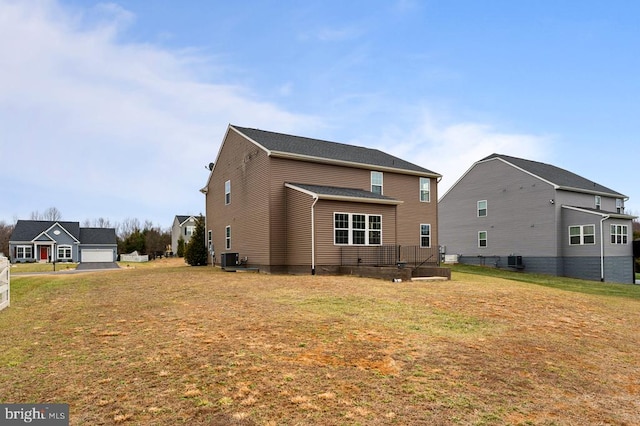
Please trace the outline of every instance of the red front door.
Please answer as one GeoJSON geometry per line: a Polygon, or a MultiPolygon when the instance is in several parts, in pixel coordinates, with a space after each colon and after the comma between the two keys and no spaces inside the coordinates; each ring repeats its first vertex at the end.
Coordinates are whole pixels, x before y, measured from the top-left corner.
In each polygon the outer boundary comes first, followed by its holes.
{"type": "Polygon", "coordinates": [[[41,246],[40,249],[40,259],[48,261],[48,247],[46,246],[41,246]]]}

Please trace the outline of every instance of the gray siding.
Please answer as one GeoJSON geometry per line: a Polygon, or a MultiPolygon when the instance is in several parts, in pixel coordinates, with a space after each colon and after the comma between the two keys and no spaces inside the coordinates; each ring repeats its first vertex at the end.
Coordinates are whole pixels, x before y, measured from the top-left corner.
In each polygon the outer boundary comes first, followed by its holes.
{"type": "Polygon", "coordinates": [[[556,256],[558,249],[556,222],[559,206],[549,201],[554,198],[554,190],[552,186],[532,176],[499,161],[492,161],[476,165],[439,201],[439,218],[440,244],[446,246],[446,252],[450,254],[462,254],[468,256],[505,256],[512,253],[522,255],[539,257],[556,256]],[[481,200],[487,200],[487,217],[477,217],[477,202],[481,200]],[[478,248],[478,231],[486,231],[488,236],[488,245],[484,248],[478,248]]]}

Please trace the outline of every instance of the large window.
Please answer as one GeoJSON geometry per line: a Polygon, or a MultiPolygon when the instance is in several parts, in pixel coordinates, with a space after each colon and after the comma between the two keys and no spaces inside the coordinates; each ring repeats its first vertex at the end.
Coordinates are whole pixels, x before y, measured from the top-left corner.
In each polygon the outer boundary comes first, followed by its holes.
{"type": "Polygon", "coordinates": [[[71,260],[72,258],[72,250],[71,246],[58,246],[57,251],[57,256],[58,260],[71,260]]]}
{"type": "Polygon", "coordinates": [[[478,247],[480,248],[484,248],[488,246],[488,238],[487,231],[479,231],[478,234],[478,247]]]}
{"type": "Polygon", "coordinates": [[[423,202],[430,202],[430,178],[426,178],[422,177],[419,179],[420,185],[420,201],[423,202]]]}
{"type": "Polygon", "coordinates": [[[482,200],[477,202],[477,216],[480,217],[486,217],[487,215],[487,202],[486,200],[482,200]]]}
{"type": "Polygon", "coordinates": [[[16,249],[16,257],[22,259],[29,259],[33,257],[32,247],[30,246],[17,246],[16,249]]]}
{"type": "Polygon", "coordinates": [[[595,244],[595,225],[578,225],[574,226],[569,226],[569,245],[590,245],[595,244]]]}
{"type": "Polygon", "coordinates": [[[230,250],[231,248],[231,228],[230,226],[226,226],[225,231],[225,246],[226,250],[230,250]]]}
{"type": "Polygon", "coordinates": [[[430,224],[421,224],[420,227],[420,246],[424,248],[430,248],[430,224]]]}
{"type": "Polygon", "coordinates": [[[383,174],[382,172],[372,171],[371,174],[371,192],[382,195],[383,193],[383,174]]]}
{"type": "Polygon", "coordinates": [[[611,244],[628,244],[628,229],[627,225],[611,225],[610,230],[611,228],[611,244]]]}
{"type": "Polygon", "coordinates": [[[225,183],[225,205],[229,205],[231,200],[231,185],[230,180],[227,180],[225,183]]]}
{"type": "Polygon", "coordinates": [[[352,213],[334,213],[334,244],[341,245],[378,245],[382,244],[381,231],[381,215],[372,215],[352,213]]]}

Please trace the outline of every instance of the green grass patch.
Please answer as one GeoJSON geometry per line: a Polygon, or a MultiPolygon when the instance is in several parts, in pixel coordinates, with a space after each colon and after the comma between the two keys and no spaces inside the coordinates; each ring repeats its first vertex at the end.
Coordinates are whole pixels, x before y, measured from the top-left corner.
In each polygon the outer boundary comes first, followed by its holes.
{"type": "Polygon", "coordinates": [[[550,275],[511,271],[500,269],[480,266],[457,264],[451,267],[452,271],[456,273],[461,273],[495,277],[554,288],[562,290],[595,295],[630,298],[631,299],[640,299],[640,286],[629,284],[608,283],[564,277],[559,277],[550,275]]]}
{"type": "MultiPolygon", "coordinates": [[[[12,264],[10,269],[11,273],[29,273],[50,272],[54,271],[54,263],[15,263],[17,264],[12,264]]],[[[78,263],[57,262],[55,265],[55,271],[71,270],[76,269],[78,263]]]]}

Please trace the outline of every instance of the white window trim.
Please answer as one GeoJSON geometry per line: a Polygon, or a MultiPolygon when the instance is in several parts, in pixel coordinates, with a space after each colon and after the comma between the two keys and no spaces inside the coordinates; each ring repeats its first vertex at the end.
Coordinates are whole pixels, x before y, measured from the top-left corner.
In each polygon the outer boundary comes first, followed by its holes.
{"type": "Polygon", "coordinates": [[[599,195],[595,195],[594,203],[595,207],[597,210],[601,210],[602,202],[601,196],[599,195]]]}
{"type": "Polygon", "coordinates": [[[377,193],[374,191],[374,187],[380,187],[380,195],[384,195],[384,176],[383,172],[375,171],[371,171],[370,178],[371,188],[371,192],[377,193]],[[375,183],[374,185],[374,176],[377,176],[379,173],[380,179],[380,183],[375,183]]]}
{"type": "Polygon", "coordinates": [[[226,250],[230,250],[231,248],[231,226],[226,226],[225,229],[225,248],[226,250]]]}
{"type": "Polygon", "coordinates": [[[570,246],[587,245],[596,245],[596,229],[595,224],[586,224],[584,225],[572,225],[568,226],[568,230],[569,244],[570,246]],[[571,242],[571,228],[580,228],[580,243],[576,244],[571,242]],[[584,243],[584,239],[586,235],[593,235],[593,243],[584,243]],[[586,227],[593,227],[593,234],[585,234],[584,229],[586,227]]]}
{"type": "Polygon", "coordinates": [[[229,180],[225,181],[225,196],[224,201],[225,199],[225,205],[229,205],[231,201],[231,182],[232,181],[229,180]]]}
{"type": "Polygon", "coordinates": [[[71,260],[73,255],[72,249],[72,245],[58,245],[57,247],[57,251],[56,255],[58,260],[71,260]],[[61,250],[68,250],[69,256],[61,256],[60,253],[61,250]]]}
{"type": "Polygon", "coordinates": [[[488,204],[487,200],[480,200],[478,201],[477,202],[477,217],[487,217],[488,215],[488,204]],[[485,208],[484,206],[485,213],[484,215],[480,215],[480,209],[481,211],[480,204],[484,202],[485,204],[485,208]]]}
{"type": "Polygon", "coordinates": [[[624,245],[628,244],[628,226],[619,224],[611,224],[610,229],[610,235],[615,240],[611,242],[611,244],[618,245],[624,245]],[[616,237],[620,237],[621,242],[617,242],[618,238],[616,237]],[[621,232],[617,233],[618,228],[620,228],[621,232]]]}
{"type": "Polygon", "coordinates": [[[423,248],[431,248],[431,224],[420,224],[420,247],[423,248]],[[429,242],[430,243],[426,246],[422,244],[422,240],[424,236],[428,237],[429,242]],[[428,229],[428,234],[422,234],[422,227],[427,225],[428,229]]]}
{"type": "Polygon", "coordinates": [[[347,213],[349,212],[334,212],[332,217],[333,221],[333,239],[334,245],[341,246],[370,246],[368,245],[377,246],[382,245],[383,240],[382,229],[382,222],[383,218],[381,214],[347,213]],[[348,228],[335,228],[335,216],[338,214],[343,214],[348,216],[348,228]],[[365,216],[365,229],[357,229],[353,228],[353,217],[358,215],[365,216]],[[343,230],[347,230],[348,234],[348,243],[336,243],[336,229],[343,230]],[[353,231],[364,231],[365,239],[365,244],[353,244],[353,231]],[[380,243],[378,244],[369,243],[369,239],[370,231],[377,231],[380,235],[380,243]],[[373,229],[369,227],[370,223],[368,218],[373,216],[380,218],[380,229],[373,229]]]}
{"type": "Polygon", "coordinates": [[[21,259],[32,259],[34,255],[33,247],[30,245],[20,245],[16,246],[16,258],[21,259]],[[25,253],[27,249],[31,252],[29,257],[26,257],[25,253]],[[22,250],[22,256],[18,255],[20,250],[22,250]]]}
{"type": "Polygon", "coordinates": [[[486,249],[488,246],[488,232],[486,231],[478,231],[477,242],[478,248],[482,249],[486,249]],[[485,234],[484,242],[485,240],[486,242],[485,246],[483,246],[480,244],[481,240],[480,236],[482,232],[483,233],[485,234]]]}
{"type": "Polygon", "coordinates": [[[419,179],[419,201],[421,202],[430,203],[430,188],[431,178],[421,177],[419,179]],[[424,189],[422,184],[424,179],[425,181],[426,179],[427,188],[426,190],[424,189]],[[422,197],[423,191],[427,192],[426,193],[426,200],[423,200],[422,197]]]}

